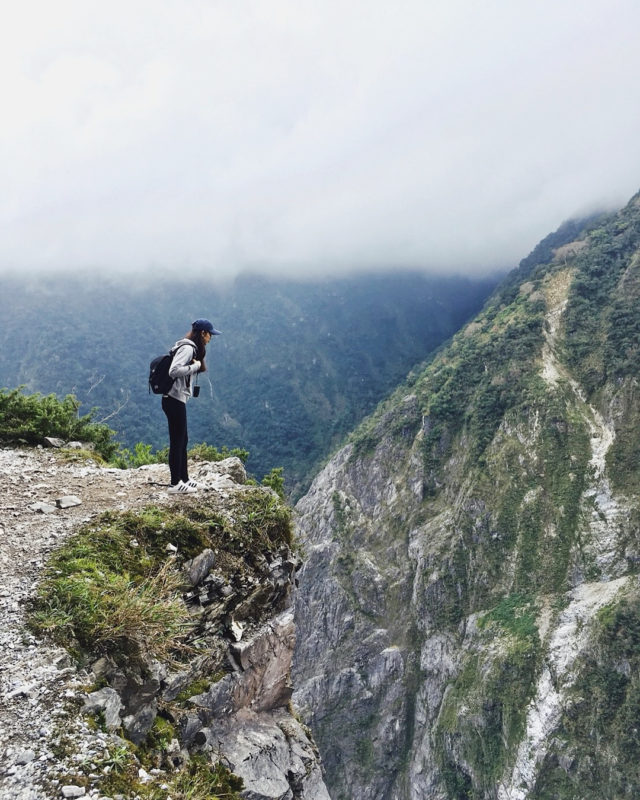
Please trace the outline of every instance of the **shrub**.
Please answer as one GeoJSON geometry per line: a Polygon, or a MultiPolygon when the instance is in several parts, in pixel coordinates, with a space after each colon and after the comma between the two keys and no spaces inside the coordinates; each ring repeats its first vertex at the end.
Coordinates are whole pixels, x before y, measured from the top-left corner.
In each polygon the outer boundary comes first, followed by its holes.
{"type": "Polygon", "coordinates": [[[29,395],[23,394],[23,386],[12,390],[0,389],[0,442],[9,444],[24,443],[32,445],[41,444],[46,436],[58,437],[68,441],[73,439],[92,443],[99,454],[107,460],[111,458],[117,449],[117,443],[113,440],[114,433],[108,426],[93,421],[94,410],[83,416],[78,415],[79,403],[73,395],[67,395],[62,401],[53,394],[44,396],[39,393],[29,395]]]}
{"type": "Polygon", "coordinates": [[[245,464],[250,454],[247,450],[240,448],[235,448],[229,449],[225,444],[219,451],[215,446],[209,445],[205,442],[194,445],[189,450],[189,455],[193,458],[207,461],[216,462],[223,460],[229,457],[237,457],[245,464]]]}
{"type": "Polygon", "coordinates": [[[269,487],[275,491],[281,499],[285,498],[284,484],[283,467],[278,467],[272,469],[269,473],[264,476],[261,482],[263,486],[269,487]]]}

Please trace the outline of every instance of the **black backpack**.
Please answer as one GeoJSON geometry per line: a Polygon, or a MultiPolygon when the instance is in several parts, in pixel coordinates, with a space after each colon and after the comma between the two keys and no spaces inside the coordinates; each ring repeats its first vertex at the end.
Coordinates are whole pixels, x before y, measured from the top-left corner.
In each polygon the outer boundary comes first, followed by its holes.
{"type": "MultiPolygon", "coordinates": [[[[150,362],[149,379],[149,392],[166,395],[173,386],[174,379],[169,376],[169,370],[175,353],[178,348],[174,347],[166,354],[156,357],[150,362]]],[[[195,345],[193,345],[194,349],[195,352],[195,345]]]]}
{"type": "Polygon", "coordinates": [[[149,381],[149,391],[158,394],[167,394],[175,381],[169,375],[169,370],[173,357],[173,351],[157,357],[150,362],[149,381]]]}

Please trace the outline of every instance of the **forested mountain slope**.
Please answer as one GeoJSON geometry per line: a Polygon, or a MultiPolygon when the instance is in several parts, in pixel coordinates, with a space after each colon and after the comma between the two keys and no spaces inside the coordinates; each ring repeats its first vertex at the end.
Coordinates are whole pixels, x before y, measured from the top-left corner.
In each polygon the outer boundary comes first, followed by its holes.
{"type": "Polygon", "coordinates": [[[74,393],[82,403],[82,414],[98,406],[97,420],[105,418],[124,444],[131,446],[140,440],[161,448],[167,444],[166,423],[158,398],[148,396],[146,381],[150,359],[166,350],[187,331],[194,318],[211,317],[224,334],[214,339],[208,355],[209,371],[202,379],[202,394],[190,407],[190,440],[249,449],[248,468],[259,477],[275,466],[283,466],[290,490],[303,483],[314,467],[412,368],[451,335],[482,306],[496,280],[435,277],[399,272],[305,283],[245,275],[224,288],[202,278],[150,283],[63,278],[5,279],[0,282],[0,386],[11,388],[24,383],[27,391],[74,393]]]}
{"type": "Polygon", "coordinates": [[[640,581],[640,301],[640,194],[621,211],[603,219],[568,243],[558,242],[510,276],[485,307],[424,370],[416,371],[358,430],[315,479],[308,494],[298,503],[299,531],[308,553],[297,601],[296,699],[319,741],[332,800],[566,800],[639,797],[640,793],[640,581]]]}

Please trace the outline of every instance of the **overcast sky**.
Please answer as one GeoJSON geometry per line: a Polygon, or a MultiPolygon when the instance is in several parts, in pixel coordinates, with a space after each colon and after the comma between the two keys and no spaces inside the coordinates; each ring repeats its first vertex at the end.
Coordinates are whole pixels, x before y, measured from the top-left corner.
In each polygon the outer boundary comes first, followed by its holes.
{"type": "Polygon", "coordinates": [[[305,274],[386,266],[476,272],[516,265],[540,239],[567,218],[603,206],[620,207],[640,188],[640,2],[636,0],[148,0],[21,0],[5,7],[0,35],[0,187],[0,272],[78,268],[86,271],[162,268],[181,275],[186,268],[223,276],[246,268],[305,274]]]}

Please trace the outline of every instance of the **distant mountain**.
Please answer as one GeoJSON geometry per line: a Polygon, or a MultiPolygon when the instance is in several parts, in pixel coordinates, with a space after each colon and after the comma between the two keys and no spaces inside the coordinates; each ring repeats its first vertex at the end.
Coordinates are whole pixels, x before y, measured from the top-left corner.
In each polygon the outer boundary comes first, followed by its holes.
{"type": "Polygon", "coordinates": [[[62,395],[73,392],[82,403],[82,413],[97,406],[97,419],[105,418],[126,446],[143,440],[159,448],[167,444],[166,423],[157,397],[147,395],[148,361],[166,350],[187,331],[193,318],[209,316],[224,333],[213,341],[208,354],[209,371],[201,378],[202,392],[189,406],[189,440],[249,449],[248,469],[259,477],[275,466],[284,466],[288,488],[294,492],[307,485],[314,468],[390,390],[481,307],[497,280],[426,276],[406,271],[338,279],[302,282],[245,275],[225,287],[198,279],[148,284],[64,277],[0,280],[0,386],[12,388],[23,383],[27,390],[62,395]]]}
{"type": "Polygon", "coordinates": [[[623,210],[553,238],[501,285],[484,307],[423,369],[417,369],[374,412],[325,466],[297,505],[298,529],[307,554],[296,602],[298,628],[294,700],[315,734],[326,769],[326,782],[333,800],[596,800],[640,797],[640,244],[640,193],[623,210]]]}

